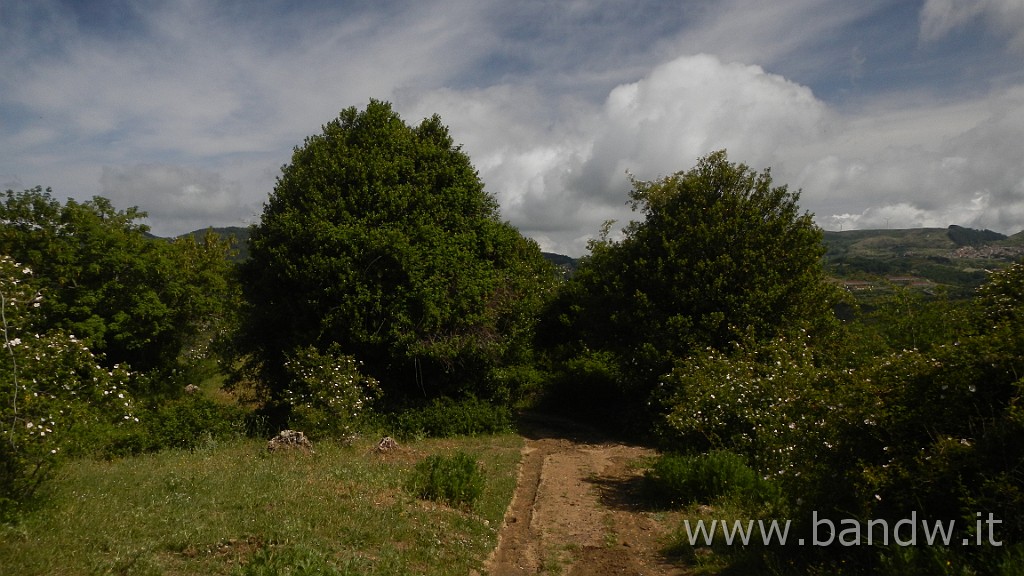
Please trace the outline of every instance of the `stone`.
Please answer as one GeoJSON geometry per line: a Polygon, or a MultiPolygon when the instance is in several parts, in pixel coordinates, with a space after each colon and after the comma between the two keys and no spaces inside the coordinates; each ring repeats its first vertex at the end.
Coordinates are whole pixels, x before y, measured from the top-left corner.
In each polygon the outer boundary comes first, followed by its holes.
{"type": "Polygon", "coordinates": [[[389,436],[384,436],[378,443],[375,450],[379,453],[387,453],[398,449],[399,447],[398,443],[394,439],[389,436]]]}
{"type": "Polygon", "coordinates": [[[278,450],[300,450],[308,452],[313,452],[313,443],[300,431],[288,430],[284,430],[268,441],[268,451],[275,452],[278,450]]]}

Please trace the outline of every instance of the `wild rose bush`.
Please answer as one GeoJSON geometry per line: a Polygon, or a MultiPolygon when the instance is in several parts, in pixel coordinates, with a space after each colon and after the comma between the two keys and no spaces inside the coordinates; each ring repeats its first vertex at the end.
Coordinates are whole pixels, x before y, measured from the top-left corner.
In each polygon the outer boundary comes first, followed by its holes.
{"type": "Polygon", "coordinates": [[[312,436],[325,436],[342,437],[354,433],[363,415],[381,395],[380,385],[374,378],[361,374],[358,361],[351,355],[341,354],[339,344],[334,344],[325,352],[321,352],[314,347],[302,347],[293,352],[285,363],[285,367],[291,378],[290,384],[284,391],[284,398],[291,410],[290,427],[301,430],[312,436]]]}
{"type": "Polygon", "coordinates": [[[760,342],[749,340],[739,344],[729,354],[710,348],[678,364],[673,371],[662,379],[656,397],[665,414],[660,430],[663,440],[670,446],[686,446],[697,451],[723,449],[744,455],[754,467],[766,476],[785,476],[794,472],[801,453],[809,446],[826,447],[830,444],[825,421],[835,415],[837,381],[847,373],[822,368],[806,334],[802,332],[790,337],[783,336],[760,342]]]}
{"type": "Polygon", "coordinates": [[[38,334],[34,330],[40,303],[44,297],[31,284],[31,269],[6,256],[0,256],[0,383],[0,517],[10,516],[20,504],[30,499],[63,457],[87,449],[84,439],[101,429],[138,422],[131,396],[127,389],[132,375],[126,367],[103,368],[86,344],[71,334],[56,330],[38,334]]]}
{"type": "MultiPolygon", "coordinates": [[[[662,434],[670,444],[698,450],[725,449],[743,454],[758,472],[777,481],[786,493],[792,519],[809,519],[812,511],[837,518],[888,520],[890,524],[915,514],[922,519],[956,522],[955,542],[976,542],[976,516],[991,514],[1001,522],[994,537],[1002,546],[898,550],[894,547],[853,547],[842,551],[844,563],[860,566],[865,573],[927,573],[941,558],[945,573],[998,573],[1024,555],[1024,357],[1024,263],[991,275],[948,341],[931,343],[927,349],[896,349],[880,354],[851,347],[844,351],[845,364],[823,354],[801,337],[742,343],[729,354],[709,349],[688,359],[663,378],[658,398],[663,408],[662,434]],[[899,567],[881,571],[897,558],[899,567]]],[[[824,556],[809,561],[833,562],[837,553],[835,549],[807,550],[824,556]]],[[[793,530],[799,535],[809,527],[797,525],[793,530]]]]}

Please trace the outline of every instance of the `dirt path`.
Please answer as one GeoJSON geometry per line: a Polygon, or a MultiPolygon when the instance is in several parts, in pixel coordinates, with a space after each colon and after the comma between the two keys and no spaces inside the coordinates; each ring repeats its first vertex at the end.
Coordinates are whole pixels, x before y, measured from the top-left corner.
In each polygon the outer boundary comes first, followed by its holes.
{"type": "Polygon", "coordinates": [[[616,574],[643,575],[670,575],[687,574],[686,570],[658,553],[665,535],[676,524],[672,515],[644,510],[638,491],[642,473],[635,465],[644,458],[654,454],[652,450],[608,440],[593,432],[561,420],[536,417],[524,421],[521,430],[526,439],[516,492],[500,533],[498,546],[488,563],[488,573],[494,576],[530,574],[597,575],[616,574]]]}

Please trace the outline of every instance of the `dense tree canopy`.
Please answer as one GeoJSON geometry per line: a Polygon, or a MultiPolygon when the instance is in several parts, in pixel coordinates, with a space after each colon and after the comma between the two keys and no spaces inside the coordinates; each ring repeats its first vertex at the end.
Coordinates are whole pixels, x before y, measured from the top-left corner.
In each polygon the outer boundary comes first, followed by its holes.
{"type": "Polygon", "coordinates": [[[700,159],[695,168],[651,182],[633,180],[632,205],[644,218],[627,225],[620,240],[605,236],[591,246],[592,253],[583,262],[553,308],[550,331],[564,355],[589,354],[599,351],[616,358],[618,377],[626,380],[629,396],[642,401],[659,377],[671,369],[673,360],[684,358],[692,351],[706,347],[721,348],[745,338],[769,336],[782,328],[813,327],[832,317],[821,262],[823,252],[822,235],[809,214],[798,212],[798,193],[791,193],[786,186],[773,186],[769,170],[758,173],[743,164],[730,163],[724,150],[700,159]]]}
{"type": "Polygon", "coordinates": [[[372,100],[365,110],[347,109],[294,151],[291,163],[286,165],[250,239],[251,258],[243,265],[242,276],[248,307],[237,347],[248,357],[249,374],[278,396],[288,381],[283,366],[292,351],[312,346],[324,352],[336,342],[344,353],[355,355],[392,398],[469,391],[482,395],[500,394],[495,369],[526,360],[536,307],[554,278],[536,245],[499,217],[496,201],[485,191],[476,171],[436,115],[412,128],[386,103],[372,100]]]}
{"type": "Polygon", "coordinates": [[[171,242],[150,237],[146,226],[137,222],[146,215],[134,207],[119,211],[106,198],[98,197],[80,203],[70,199],[63,204],[53,198],[50,191],[38,187],[20,192],[8,190],[0,207],[0,254],[6,254],[32,268],[45,298],[41,305],[43,329],[62,329],[87,343],[91,349],[102,354],[109,365],[128,363],[135,371],[172,370],[183,347],[223,315],[228,286],[226,254],[230,247],[212,237],[198,243],[189,238],[171,242]]]}

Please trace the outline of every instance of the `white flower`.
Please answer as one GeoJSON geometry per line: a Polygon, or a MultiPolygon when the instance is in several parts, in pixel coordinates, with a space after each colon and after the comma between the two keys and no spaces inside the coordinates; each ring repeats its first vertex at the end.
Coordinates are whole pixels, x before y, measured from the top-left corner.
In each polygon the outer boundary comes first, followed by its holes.
{"type": "Polygon", "coordinates": [[[21,339],[17,337],[9,341],[9,345],[13,347],[18,345],[22,343],[21,339]]]}

